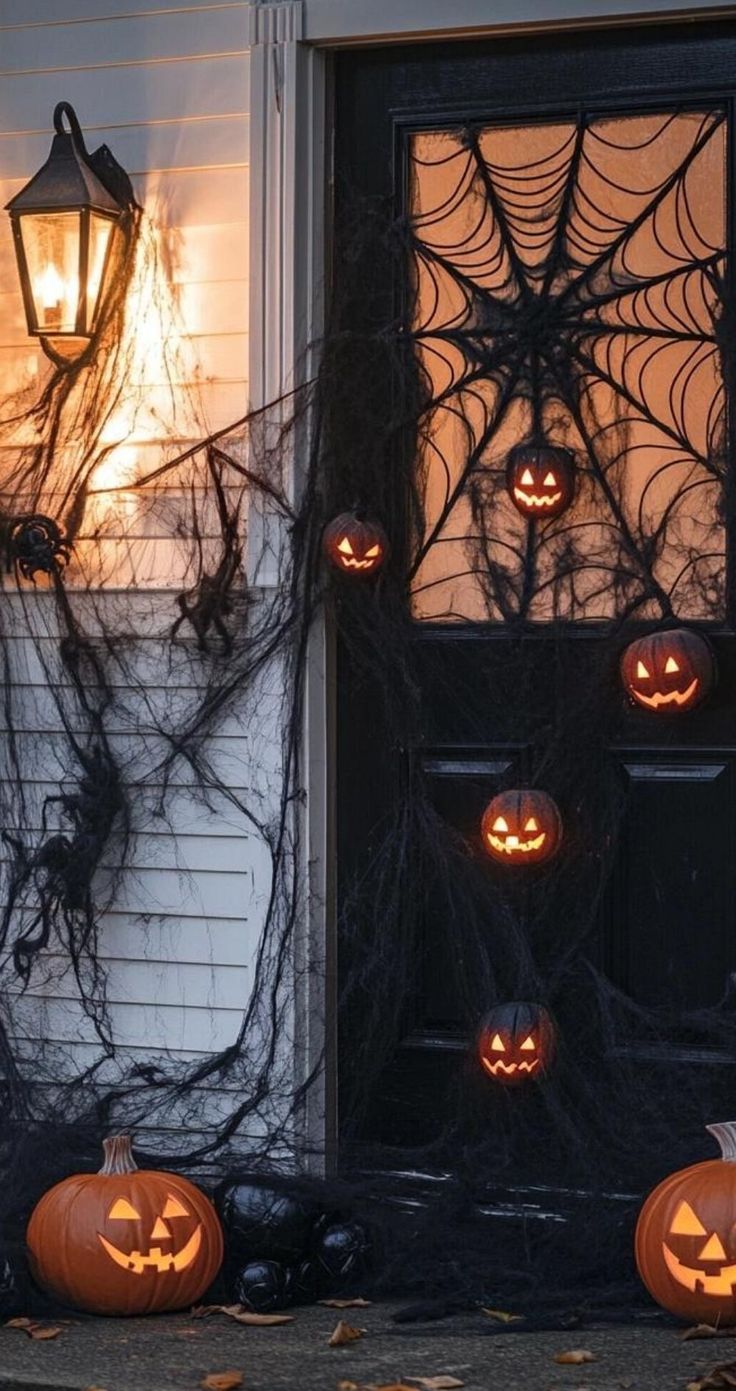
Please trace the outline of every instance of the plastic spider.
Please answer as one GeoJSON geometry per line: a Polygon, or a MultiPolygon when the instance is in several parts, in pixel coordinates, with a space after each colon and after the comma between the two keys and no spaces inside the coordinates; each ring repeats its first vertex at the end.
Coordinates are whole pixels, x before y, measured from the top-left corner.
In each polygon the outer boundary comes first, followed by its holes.
{"type": "Polygon", "coordinates": [[[24,578],[35,582],[35,575],[38,570],[51,575],[69,562],[72,547],[64,540],[59,526],[55,520],[41,513],[17,519],[11,526],[9,538],[10,555],[24,578]]]}

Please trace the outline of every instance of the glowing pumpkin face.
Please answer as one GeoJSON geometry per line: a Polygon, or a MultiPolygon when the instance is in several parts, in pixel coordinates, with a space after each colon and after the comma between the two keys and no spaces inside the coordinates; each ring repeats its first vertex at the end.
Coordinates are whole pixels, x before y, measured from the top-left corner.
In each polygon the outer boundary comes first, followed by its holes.
{"type": "Polygon", "coordinates": [[[518,511],[530,518],[557,518],[571,504],[575,489],[575,466],[573,456],[566,449],[541,442],[528,441],[511,450],[507,462],[506,480],[508,493],[518,511]]]}
{"type": "Polygon", "coordinates": [[[709,643],[698,634],[685,629],[656,632],[632,642],[624,651],[621,660],[622,681],[630,697],[644,709],[667,715],[677,714],[694,709],[706,698],[713,686],[715,677],[715,662],[709,643]]]}
{"type": "Polygon", "coordinates": [[[553,1061],[556,1043],[555,1028],[549,1013],[541,1005],[524,1002],[512,1002],[495,1006],[482,1020],[477,1042],[477,1055],[481,1065],[487,1075],[506,1086],[516,1086],[543,1076],[553,1061]]]}
{"type": "Polygon", "coordinates": [[[340,571],[350,574],[370,575],[381,569],[387,558],[389,551],[388,540],[380,524],[364,519],[353,513],[342,513],[325,527],[322,543],[324,554],[333,566],[340,571]]]}
{"type": "Polygon", "coordinates": [[[105,1164],[99,1174],[77,1175],[56,1185],[44,1195],[32,1213],[26,1236],[33,1270],[38,1282],[64,1303],[101,1314],[135,1314],[184,1308],[200,1297],[211,1283],[222,1262],[223,1242],[219,1222],[209,1199],[189,1181],[175,1174],[138,1170],[131,1153],[129,1136],[118,1136],[105,1142],[105,1164]]]}
{"type": "Polygon", "coordinates": [[[497,794],[486,808],[482,820],[481,828],[484,847],[493,858],[502,863],[510,865],[538,863],[549,859],[557,851],[562,835],[561,818],[556,804],[547,793],[534,790],[513,790],[497,794]]]}
{"type": "Polygon", "coordinates": [[[646,1199],[638,1221],[635,1241],[636,1259],[640,1275],[653,1297],[672,1313],[690,1321],[736,1325],[736,1123],[730,1122],[707,1127],[721,1143],[723,1157],[700,1163],[669,1176],[646,1199]]]}

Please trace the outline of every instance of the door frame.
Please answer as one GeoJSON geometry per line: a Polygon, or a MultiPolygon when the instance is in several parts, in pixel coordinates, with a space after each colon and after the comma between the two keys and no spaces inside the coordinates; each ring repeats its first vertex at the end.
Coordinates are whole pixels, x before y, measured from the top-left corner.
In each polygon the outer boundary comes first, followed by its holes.
{"type": "MultiPolygon", "coordinates": [[[[249,373],[250,407],[255,408],[277,399],[315,373],[314,347],[324,330],[324,285],[331,226],[330,202],[333,140],[330,48],[541,32],[675,22],[686,14],[701,20],[736,17],[736,2],[716,5],[704,0],[607,0],[604,14],[594,0],[494,0],[494,20],[488,21],[488,0],[455,0],[452,28],[448,30],[446,0],[371,0],[369,5],[343,0],[264,0],[248,10],[251,90],[249,373]]],[[[337,1104],[335,866],[334,652],[324,613],[313,626],[306,676],[302,780],[306,791],[301,830],[300,887],[304,913],[298,929],[294,983],[295,1033],[302,1045],[294,1053],[295,1085],[318,1073],[307,1094],[299,1124],[298,1145],[313,1172],[322,1174],[336,1168],[337,1104]]],[[[298,457],[288,486],[298,496],[300,484],[298,457]]]]}

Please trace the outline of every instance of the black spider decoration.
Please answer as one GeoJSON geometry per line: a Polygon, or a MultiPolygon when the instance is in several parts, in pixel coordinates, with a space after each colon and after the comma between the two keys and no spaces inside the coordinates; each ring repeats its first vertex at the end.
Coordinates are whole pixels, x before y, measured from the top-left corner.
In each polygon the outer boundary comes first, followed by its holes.
{"type": "Polygon", "coordinates": [[[9,535],[9,549],[10,557],[24,578],[35,582],[35,572],[40,571],[47,574],[53,574],[68,563],[71,555],[71,546],[64,540],[59,524],[53,519],[41,513],[16,519],[11,525],[9,535]]]}

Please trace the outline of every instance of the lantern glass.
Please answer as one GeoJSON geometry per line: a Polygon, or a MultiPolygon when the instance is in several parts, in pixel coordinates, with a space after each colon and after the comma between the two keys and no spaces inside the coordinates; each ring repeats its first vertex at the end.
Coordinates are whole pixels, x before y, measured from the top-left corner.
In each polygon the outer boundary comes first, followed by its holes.
{"type": "Polygon", "coordinates": [[[19,220],[28,278],[35,332],[43,334],[74,334],[77,330],[80,284],[81,215],[78,211],[25,214],[19,220]]]}
{"type": "Polygon", "coordinates": [[[87,254],[87,285],[86,332],[91,333],[95,328],[104,285],[106,269],[109,263],[114,222],[111,218],[92,211],[89,220],[89,238],[87,254]]]}

